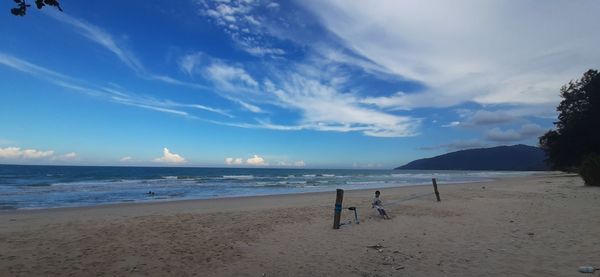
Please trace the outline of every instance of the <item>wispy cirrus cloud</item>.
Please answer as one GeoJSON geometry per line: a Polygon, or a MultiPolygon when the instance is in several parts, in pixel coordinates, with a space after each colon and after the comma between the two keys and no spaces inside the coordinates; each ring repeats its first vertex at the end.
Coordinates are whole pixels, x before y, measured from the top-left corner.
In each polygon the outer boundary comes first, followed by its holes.
{"type": "Polygon", "coordinates": [[[209,79],[214,81],[219,86],[227,90],[236,90],[242,88],[250,88],[250,89],[258,87],[258,82],[251,76],[241,67],[229,65],[222,62],[214,62],[209,65],[203,69],[206,75],[209,79]]]}
{"type": "Polygon", "coordinates": [[[208,86],[196,83],[179,80],[165,75],[151,74],[148,75],[144,77],[151,80],[156,80],[164,82],[164,83],[186,87],[199,90],[208,90],[212,89],[208,86]]]}
{"type": "Polygon", "coordinates": [[[81,93],[122,104],[186,117],[191,118],[198,118],[185,111],[176,108],[184,108],[207,111],[229,117],[233,117],[231,114],[224,110],[194,103],[180,103],[168,100],[158,100],[154,98],[146,96],[142,96],[124,91],[120,89],[93,85],[86,82],[29,62],[7,54],[0,52],[0,64],[50,82],[70,90],[81,93]]]}
{"type": "Polygon", "coordinates": [[[54,11],[45,13],[49,15],[53,18],[72,27],[78,33],[89,40],[103,47],[112,53],[124,64],[144,79],[160,81],[166,83],[201,90],[209,90],[210,88],[204,85],[180,80],[166,75],[157,74],[150,72],[136,56],[133,52],[126,47],[123,42],[116,40],[113,35],[98,26],[81,19],[62,13],[58,14],[54,11]]]}
{"type": "Polygon", "coordinates": [[[200,52],[196,52],[192,53],[186,54],[179,58],[178,63],[179,69],[183,72],[187,74],[188,76],[192,76],[196,74],[199,66],[206,60],[206,55],[200,52]]]}
{"type": "MultiPolygon", "coordinates": [[[[600,20],[592,13],[600,7],[600,3],[593,1],[555,1],[542,7],[530,1],[521,2],[517,4],[500,1],[489,1],[485,2],[466,0],[451,3],[437,0],[421,2],[384,1],[375,6],[365,2],[351,2],[336,0],[321,1],[305,1],[299,2],[318,17],[324,26],[342,40],[345,47],[376,64],[387,73],[423,83],[427,89],[410,93],[400,92],[364,99],[369,103],[388,109],[412,109],[426,107],[449,107],[472,101],[482,104],[555,104],[560,100],[557,92],[561,85],[588,68],[597,67],[600,54],[591,46],[600,43],[600,38],[593,35],[600,20]],[[558,12],[564,20],[554,20],[558,12]]],[[[374,68],[370,64],[351,59],[342,61],[370,70],[374,68]]]]}
{"type": "Polygon", "coordinates": [[[145,68],[135,55],[117,42],[112,35],[99,27],[81,19],[76,18],[64,13],[47,12],[46,14],[50,15],[54,19],[69,25],[73,27],[79,34],[107,49],[115,55],[126,65],[137,73],[142,74],[146,74],[147,72],[145,68]]]}
{"type": "Polygon", "coordinates": [[[264,113],[265,111],[258,106],[249,102],[251,100],[242,100],[237,93],[260,93],[259,84],[242,66],[229,65],[223,61],[209,56],[200,52],[194,52],[184,55],[178,59],[178,65],[179,69],[190,77],[201,76],[215,84],[217,89],[228,93],[218,95],[239,105],[246,110],[255,113],[264,113]]]}
{"type": "Polygon", "coordinates": [[[43,67],[18,58],[11,55],[0,52],[0,64],[4,65],[13,69],[36,77],[50,82],[63,87],[93,95],[100,94],[96,90],[85,88],[83,82],[81,81],[50,69],[43,67]]]}
{"type": "Polygon", "coordinates": [[[265,111],[263,109],[256,105],[252,104],[249,103],[239,99],[238,98],[228,97],[229,100],[239,104],[241,107],[248,111],[255,113],[265,113],[265,111]]]}
{"type": "Polygon", "coordinates": [[[310,79],[295,73],[291,73],[280,79],[279,87],[273,85],[270,91],[276,98],[276,103],[283,107],[299,111],[302,115],[299,127],[327,131],[362,131],[366,136],[393,137],[413,136],[417,134],[417,129],[420,124],[420,119],[410,117],[391,114],[368,107],[361,104],[361,98],[350,93],[339,92],[335,87],[324,84],[318,80],[310,79]]]}
{"type": "Polygon", "coordinates": [[[105,87],[101,89],[112,94],[109,98],[115,102],[123,104],[165,112],[180,115],[191,118],[197,118],[196,116],[192,116],[187,112],[175,109],[178,108],[187,108],[206,111],[219,114],[233,119],[233,115],[224,110],[211,107],[199,104],[193,104],[181,103],[169,100],[160,100],[152,97],[126,92],[120,89],[105,87]]]}
{"type": "MultiPolygon", "coordinates": [[[[361,132],[365,135],[379,137],[398,137],[413,136],[417,134],[421,119],[408,116],[402,116],[389,113],[364,104],[361,97],[352,93],[340,91],[333,85],[324,83],[318,78],[320,74],[301,74],[294,70],[272,70],[267,72],[271,77],[255,88],[248,93],[235,95],[253,101],[267,103],[299,114],[299,119],[295,122],[271,122],[269,118],[257,119],[252,122],[214,122],[219,124],[244,128],[257,128],[287,131],[294,130],[308,130],[346,132],[361,132]]],[[[212,76],[216,81],[225,83],[222,87],[225,92],[236,92],[248,88],[249,84],[241,81],[235,82],[229,82],[236,76],[244,76],[243,80],[247,78],[253,80],[255,79],[241,68],[236,68],[237,75],[212,76]]],[[[259,107],[254,108],[243,101],[237,98],[232,100],[252,111],[258,113],[262,111],[259,107]]],[[[308,65],[300,65],[304,68],[300,72],[319,71],[315,68],[307,69],[308,65]]],[[[230,67],[221,61],[218,66],[224,68],[230,67]]]]}

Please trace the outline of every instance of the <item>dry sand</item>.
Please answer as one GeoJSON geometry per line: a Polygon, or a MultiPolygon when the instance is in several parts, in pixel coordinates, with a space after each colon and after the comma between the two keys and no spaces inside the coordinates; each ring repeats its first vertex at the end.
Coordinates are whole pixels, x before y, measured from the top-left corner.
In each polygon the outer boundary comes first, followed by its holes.
{"type": "MultiPolygon", "coordinates": [[[[0,212],[0,276],[300,276],[578,276],[577,267],[584,265],[600,266],[600,187],[584,187],[580,177],[562,174],[543,174],[538,176],[511,178],[492,182],[454,185],[440,184],[442,202],[435,202],[433,194],[405,201],[398,201],[431,192],[431,186],[422,186],[382,189],[382,197],[392,220],[381,220],[370,206],[371,191],[346,191],[344,205],[358,207],[361,223],[342,226],[340,230],[332,230],[334,193],[328,193],[169,202],[164,203],[111,205],[97,207],[0,212]]],[[[346,209],[341,217],[346,221],[352,219],[352,214],[346,209]]],[[[585,276],[600,276],[598,272],[585,276]]]]}

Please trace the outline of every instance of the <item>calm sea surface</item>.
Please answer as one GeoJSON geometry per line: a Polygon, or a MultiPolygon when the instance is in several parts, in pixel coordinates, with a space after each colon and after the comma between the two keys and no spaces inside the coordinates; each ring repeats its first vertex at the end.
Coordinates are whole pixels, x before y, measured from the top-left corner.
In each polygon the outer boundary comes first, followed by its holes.
{"type": "Polygon", "coordinates": [[[440,185],[453,183],[490,181],[501,177],[531,175],[535,172],[462,171],[377,170],[304,169],[226,168],[116,167],[58,166],[36,166],[0,165],[0,209],[28,209],[85,206],[113,203],[160,201],[187,199],[200,199],[242,196],[265,195],[333,191],[337,188],[349,189],[380,188],[413,185],[431,184],[431,178],[437,178],[440,185]],[[150,190],[155,194],[147,194],[150,190]]]}

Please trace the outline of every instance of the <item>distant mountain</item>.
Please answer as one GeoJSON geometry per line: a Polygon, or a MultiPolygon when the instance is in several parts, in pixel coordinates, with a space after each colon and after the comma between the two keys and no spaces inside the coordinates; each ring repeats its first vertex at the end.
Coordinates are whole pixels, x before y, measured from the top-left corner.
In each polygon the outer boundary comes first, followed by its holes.
{"type": "Polygon", "coordinates": [[[416,160],[394,169],[442,170],[493,170],[516,171],[535,171],[550,170],[544,161],[546,158],[545,153],[540,148],[536,147],[519,144],[519,145],[464,150],[453,152],[430,158],[416,160]]]}

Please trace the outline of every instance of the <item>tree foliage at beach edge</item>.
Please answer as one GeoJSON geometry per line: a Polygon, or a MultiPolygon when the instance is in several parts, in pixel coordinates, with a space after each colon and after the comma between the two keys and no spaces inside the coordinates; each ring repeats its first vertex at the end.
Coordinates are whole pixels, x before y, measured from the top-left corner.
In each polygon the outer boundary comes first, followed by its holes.
{"type": "Polygon", "coordinates": [[[558,121],[554,122],[556,129],[547,132],[539,138],[540,147],[544,150],[548,158],[547,161],[553,169],[580,173],[588,185],[600,185],[597,178],[586,174],[598,174],[600,167],[598,160],[600,152],[600,73],[596,70],[589,69],[579,80],[571,81],[561,88],[561,95],[563,99],[556,109],[559,113],[558,121]]]}

